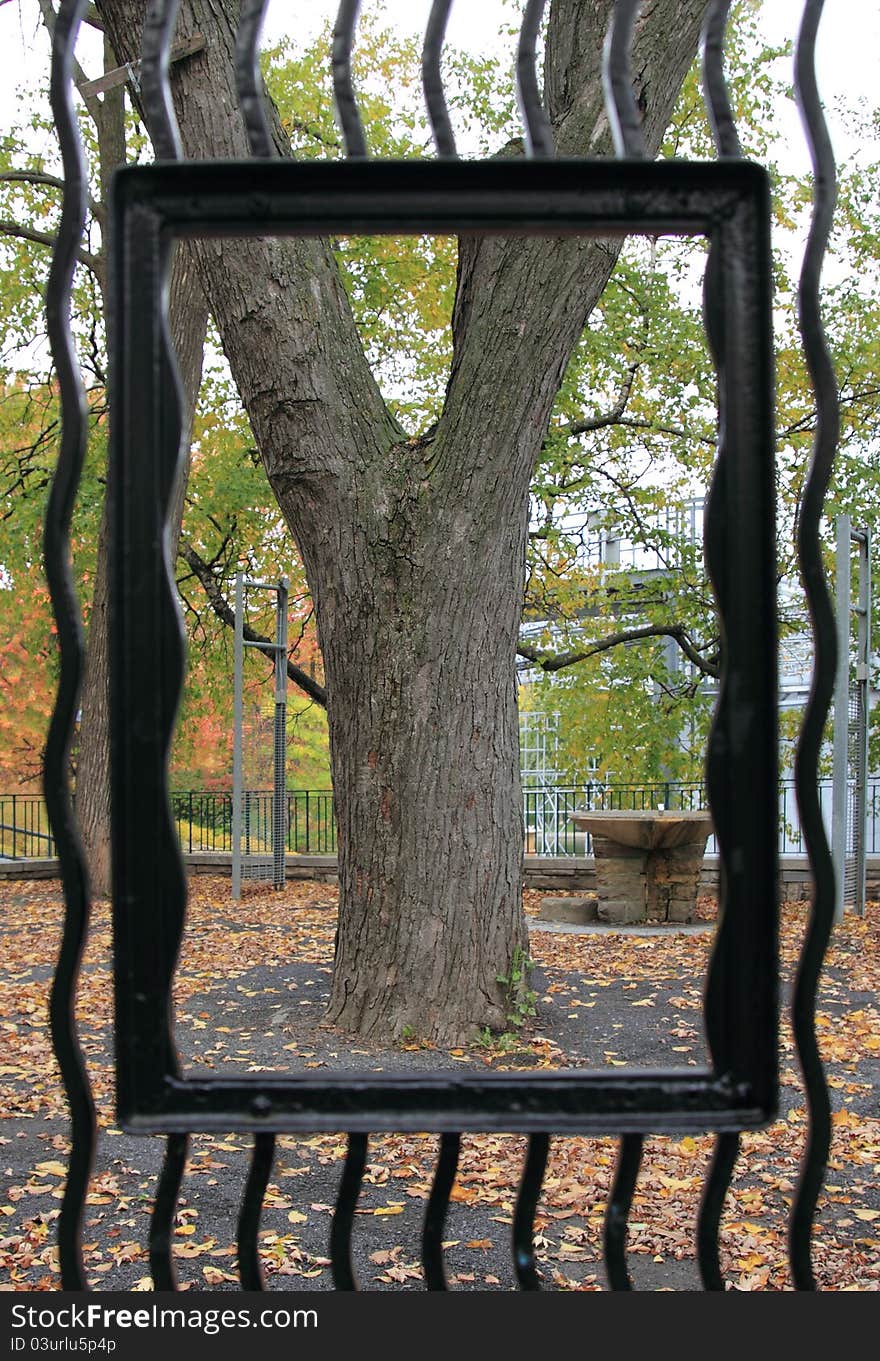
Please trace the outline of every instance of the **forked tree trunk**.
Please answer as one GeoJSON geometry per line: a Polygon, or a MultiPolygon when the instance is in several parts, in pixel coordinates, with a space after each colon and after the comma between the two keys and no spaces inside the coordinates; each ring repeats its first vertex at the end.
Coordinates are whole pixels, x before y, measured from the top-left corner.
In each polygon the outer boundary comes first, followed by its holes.
{"type": "MultiPolygon", "coordinates": [[[[385,407],[364,353],[331,251],[326,242],[301,240],[206,241],[195,245],[204,288],[275,494],[304,559],[315,603],[326,674],[340,853],[339,933],[329,1018],[364,1036],[398,1037],[405,1027],[440,1043],[461,1040],[482,1025],[505,1026],[504,985],[497,981],[526,940],[521,901],[522,854],[514,654],[522,591],[529,481],[564,369],[615,262],[618,245],[600,242],[485,238],[461,242],[453,331],[454,359],[442,415],[432,438],[408,441],[385,407]]],[[[608,154],[610,138],[602,106],[600,56],[612,0],[552,0],[545,63],[547,103],[560,155],[608,154]]],[[[237,10],[234,0],[190,0],[181,6],[177,37],[203,34],[204,51],[175,68],[176,108],[188,157],[247,157],[230,64],[237,10]]],[[[642,10],[633,57],[649,154],[654,155],[692,57],[706,0],[655,0],[642,10]]],[[[144,7],[139,0],[96,0],[121,60],[135,60],[144,7]]],[[[282,155],[285,140],[276,117],[275,138],[282,155]]]]}

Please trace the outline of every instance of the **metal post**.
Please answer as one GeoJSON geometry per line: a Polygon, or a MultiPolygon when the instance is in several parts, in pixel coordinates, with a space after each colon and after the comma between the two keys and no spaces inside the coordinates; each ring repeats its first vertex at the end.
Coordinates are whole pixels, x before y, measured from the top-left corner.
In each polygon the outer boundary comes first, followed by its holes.
{"type": "Polygon", "coordinates": [[[836,522],[836,604],[838,659],[834,696],[833,745],[832,851],[835,875],[835,921],[843,919],[847,830],[849,687],[850,558],[851,523],[849,515],[840,515],[836,522]]]}
{"type": "Polygon", "coordinates": [[[864,916],[866,892],[866,857],[868,730],[870,667],[871,599],[871,554],[870,531],[865,528],[852,533],[859,550],[858,599],[857,608],[857,647],[855,680],[858,700],[858,727],[855,740],[854,760],[856,777],[853,810],[854,817],[855,877],[855,909],[858,915],[864,916]]]}
{"type": "Polygon", "coordinates": [[[275,698],[274,731],[273,850],[273,884],[276,889],[284,887],[286,878],[287,807],[286,802],[286,728],[287,682],[288,584],[288,578],[282,577],[277,586],[276,613],[275,698]]]}
{"type": "Polygon", "coordinates": [[[232,799],[232,899],[237,903],[241,897],[241,838],[242,828],[243,732],[243,654],[244,573],[239,570],[235,580],[234,672],[233,794],[232,799]]]}

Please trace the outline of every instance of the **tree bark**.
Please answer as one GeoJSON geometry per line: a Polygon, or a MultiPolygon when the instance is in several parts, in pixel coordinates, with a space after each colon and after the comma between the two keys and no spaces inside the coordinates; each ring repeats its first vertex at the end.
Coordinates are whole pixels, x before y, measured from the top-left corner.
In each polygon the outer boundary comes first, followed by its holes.
{"type": "MultiPolygon", "coordinates": [[[[110,814],[108,602],[108,526],[106,502],[100,524],[95,582],[89,617],[83,676],[75,791],[76,809],[93,893],[99,896],[109,896],[111,883],[110,814]]],[[[177,249],[172,268],[169,295],[169,323],[181,373],[185,398],[184,426],[187,445],[200,383],[208,310],[189,246],[184,244],[177,249]]],[[[86,100],[97,131],[102,233],[106,231],[112,173],[126,161],[124,89],[120,86],[86,100]]],[[[172,516],[172,538],[179,534],[185,496],[186,467],[177,490],[172,516]]],[[[105,35],[104,64],[107,71],[118,65],[111,43],[105,35]]],[[[107,316],[106,274],[103,270],[104,309],[107,316]]]]}
{"type": "MultiPolygon", "coordinates": [[[[110,817],[108,601],[108,522],[106,502],[101,517],[95,583],[89,617],[82,690],[75,792],[76,809],[93,893],[99,896],[109,896],[111,884],[110,817]]],[[[172,269],[169,297],[169,328],[177,353],[185,397],[184,439],[187,444],[200,383],[208,311],[201,286],[189,248],[179,245],[172,269]]],[[[179,534],[185,496],[186,467],[177,491],[171,518],[173,543],[179,534]]]]}
{"type": "Polygon", "coordinates": [[[340,922],[328,1019],[364,1036],[411,1033],[446,1044],[472,1038],[477,1029],[506,1027],[505,990],[497,975],[507,973],[515,950],[528,950],[521,903],[523,833],[518,772],[518,728],[513,660],[521,607],[525,535],[523,517],[497,515],[462,514],[455,492],[428,477],[412,486],[413,448],[399,445],[386,462],[385,473],[398,466],[402,495],[388,497],[378,515],[368,478],[355,483],[349,503],[337,508],[338,550],[318,563],[319,599],[340,849],[340,922]]]}
{"type": "MultiPolygon", "coordinates": [[[[303,556],[315,604],[324,661],[339,837],[340,919],[329,1019],[365,1036],[398,1037],[405,1027],[439,1043],[459,1042],[481,1027],[506,1025],[504,976],[527,939],[521,908],[522,856],[514,654],[522,596],[530,479],[564,368],[615,263],[618,246],[604,241],[484,238],[462,240],[453,327],[454,353],[444,412],[430,438],[408,441],[386,410],[362,350],[330,250],[321,241],[210,241],[195,244],[203,285],[276,496],[303,556]]],[[[548,106],[561,155],[607,152],[599,63],[610,0],[553,0],[546,57],[548,106]]],[[[236,6],[229,0],[192,0],[182,6],[177,37],[203,32],[207,47],[177,74],[179,122],[187,156],[246,157],[230,66],[236,6]]],[[[681,83],[693,57],[706,0],[656,0],[643,8],[634,56],[649,152],[655,154],[681,83]]],[[[134,59],[140,7],[134,0],[98,0],[121,59],[134,59]]]]}

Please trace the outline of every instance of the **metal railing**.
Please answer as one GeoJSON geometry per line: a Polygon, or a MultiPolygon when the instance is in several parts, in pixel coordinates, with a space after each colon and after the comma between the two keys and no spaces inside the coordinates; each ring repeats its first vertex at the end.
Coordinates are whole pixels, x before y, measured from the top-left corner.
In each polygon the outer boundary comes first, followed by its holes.
{"type": "MultiPolygon", "coordinates": [[[[709,808],[706,787],[700,782],[667,781],[650,784],[589,783],[581,785],[528,788],[523,790],[523,810],[527,853],[550,856],[574,856],[590,854],[592,849],[589,834],[575,829],[569,819],[575,810],[640,810],[659,809],[693,811],[709,808]]],[[[807,855],[797,804],[793,779],[784,779],[779,786],[779,854],[786,856],[807,855]]],[[[866,798],[865,842],[867,855],[880,854],[880,777],[867,780],[866,798]]],[[[820,807],[830,835],[832,809],[832,780],[819,781],[820,807]]],[[[714,834],[707,843],[706,855],[718,854],[714,834]]]]}
{"type": "MultiPolygon", "coordinates": [[[[574,828],[569,816],[577,810],[639,810],[658,809],[695,811],[708,807],[705,786],[700,782],[671,781],[642,784],[596,782],[578,785],[523,788],[523,817],[526,853],[548,856],[579,856],[592,853],[589,835],[574,828]]],[[[189,790],[171,793],[172,811],[183,853],[232,852],[232,796],[230,791],[189,790]]],[[[44,801],[39,795],[0,795],[0,859],[54,858],[56,852],[44,801]]],[[[337,852],[337,838],[332,792],[326,789],[287,792],[287,852],[292,854],[331,855],[337,852]]],[[[271,790],[249,790],[243,794],[243,853],[271,853],[273,797],[271,790]]],[[[779,789],[779,854],[788,856],[806,854],[792,779],[783,780],[779,789]]],[[[880,776],[867,780],[865,838],[867,855],[880,854],[880,776]]],[[[830,833],[832,805],[832,780],[820,781],[819,792],[823,816],[830,833]]],[[[706,854],[716,854],[714,835],[707,844],[706,854]]]]}
{"type": "Polygon", "coordinates": [[[0,796],[0,860],[15,859],[54,858],[56,854],[56,843],[51,831],[45,802],[41,796],[11,794],[0,796]]]}
{"type": "MultiPolygon", "coordinates": [[[[187,854],[202,852],[232,852],[232,793],[225,791],[186,791],[171,793],[172,811],[183,851],[187,854]]],[[[332,792],[328,790],[287,791],[286,800],[287,852],[294,854],[328,855],[336,853],[336,830],[332,792]]],[[[274,798],[272,790],[244,790],[242,797],[242,850],[244,854],[272,853],[274,798]]]]}

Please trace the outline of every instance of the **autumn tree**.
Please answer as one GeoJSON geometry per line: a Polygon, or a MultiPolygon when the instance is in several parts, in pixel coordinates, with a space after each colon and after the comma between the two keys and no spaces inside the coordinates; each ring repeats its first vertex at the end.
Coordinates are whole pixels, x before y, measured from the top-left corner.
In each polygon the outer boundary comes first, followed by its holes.
{"type": "MultiPolygon", "coordinates": [[[[405,1025],[428,1038],[447,1041],[505,1021],[501,983],[514,951],[526,944],[520,897],[522,844],[514,674],[532,469],[542,445],[561,374],[617,258],[607,241],[460,239],[451,364],[443,409],[433,429],[411,438],[384,402],[361,343],[329,243],[315,240],[194,242],[199,277],[278,503],[303,556],[315,604],[325,671],[339,839],[340,923],[329,1019],[362,1034],[399,1034],[405,1025]]],[[[190,158],[247,156],[231,70],[236,5],[196,1],[182,6],[177,38],[201,32],[206,47],[174,70],[174,95],[185,151],[190,158]]],[[[561,155],[609,152],[601,90],[600,58],[609,4],[557,0],[550,12],[545,55],[546,102],[561,155]]],[[[704,5],[700,0],[660,0],[641,20],[634,56],[649,150],[656,154],[677,93],[695,52],[704,5]]],[[[137,58],[142,7],[133,0],[105,0],[97,7],[118,60],[137,58]]],[[[289,150],[276,121],[279,152],[289,150]]]]}
{"type": "MultiPolygon", "coordinates": [[[[113,172],[128,160],[124,85],[117,80],[98,93],[78,62],[74,63],[75,84],[86,111],[85,141],[91,153],[90,230],[78,253],[82,267],[75,288],[93,437],[86,485],[94,487],[96,474],[101,483],[106,450],[106,369],[100,317],[106,312],[106,228],[109,187],[113,172]]],[[[86,537],[93,562],[79,578],[89,624],[77,749],[77,810],[96,890],[105,893],[109,886],[109,779],[107,612],[107,517],[100,497],[98,523],[90,525],[86,537]]],[[[40,267],[27,251],[32,246],[50,247],[54,241],[54,217],[61,180],[46,171],[43,154],[30,152],[19,137],[7,136],[0,154],[0,182],[13,211],[0,222],[0,234],[12,244],[13,254],[27,261],[31,284],[26,303],[14,326],[20,338],[33,339],[33,310],[40,307],[41,288],[32,286],[40,267]]],[[[177,251],[169,289],[169,318],[185,389],[190,395],[187,424],[191,418],[201,370],[207,311],[190,255],[185,248],[177,251]]],[[[48,436],[58,420],[55,410],[36,438],[14,449],[5,461],[7,487],[39,481],[48,436]]],[[[97,14],[90,9],[85,22],[101,32],[105,69],[119,66],[97,14]]],[[[54,30],[56,8],[52,0],[38,0],[40,17],[49,36],[54,30]]],[[[47,407],[55,407],[51,378],[35,385],[47,407]]],[[[36,120],[51,134],[51,123],[44,114],[36,120]]],[[[142,132],[135,140],[143,147],[142,132]]],[[[182,501],[175,514],[178,524],[182,501]]],[[[82,524],[81,506],[76,515],[82,524]]]]}
{"type": "MultiPolygon", "coordinates": [[[[51,705],[54,659],[44,666],[51,616],[39,566],[43,505],[52,467],[59,420],[57,394],[46,356],[42,304],[62,182],[53,163],[53,124],[42,106],[25,127],[9,130],[0,144],[0,232],[5,257],[0,307],[6,342],[2,359],[6,383],[0,395],[0,517],[6,524],[0,567],[0,618],[11,617],[5,632],[28,681],[5,687],[0,733],[9,733],[0,756],[7,786],[38,787],[42,742],[51,705]]],[[[116,167],[140,158],[148,144],[142,121],[126,110],[125,88],[117,61],[96,11],[89,9],[85,22],[98,32],[104,78],[93,78],[75,61],[74,81],[81,100],[81,128],[91,170],[88,222],[74,287],[73,322],[87,392],[90,433],[87,463],[79,490],[72,534],[77,582],[88,627],[80,724],[73,749],[77,812],[95,892],[106,895],[110,890],[107,638],[107,525],[104,508],[106,457],[106,227],[110,181],[116,167]]],[[[207,439],[214,457],[200,480],[182,480],[172,516],[172,534],[178,538],[185,503],[191,508],[187,539],[179,540],[181,601],[196,623],[191,630],[191,679],[183,709],[199,715],[180,732],[176,753],[184,766],[199,746],[199,727],[218,736],[229,713],[218,686],[218,665],[204,665],[218,639],[208,616],[225,628],[229,606],[208,591],[208,610],[192,610],[191,582],[208,579],[220,560],[227,566],[235,530],[248,546],[240,564],[270,568],[272,556],[265,544],[278,536],[279,515],[267,516],[263,494],[253,494],[257,461],[246,422],[235,409],[230,420],[228,383],[212,362],[200,388],[208,313],[190,254],[184,246],[174,256],[169,297],[170,325],[189,403],[186,418],[189,427],[201,391],[193,444],[197,462],[207,439]],[[218,511],[225,523],[218,540],[214,535],[218,511]]],[[[323,702],[323,689],[293,656],[287,669],[309,699],[298,711],[307,715],[310,701],[323,702]]],[[[31,15],[37,40],[49,41],[56,20],[53,0],[39,0],[31,15]]],[[[307,602],[293,645],[308,652],[314,640],[306,635],[311,609],[307,602]]],[[[323,764],[314,758],[304,769],[312,775],[323,764]]],[[[290,554],[283,554],[283,571],[291,572],[290,554]]],[[[228,688],[228,664],[221,678],[228,688]]]]}

